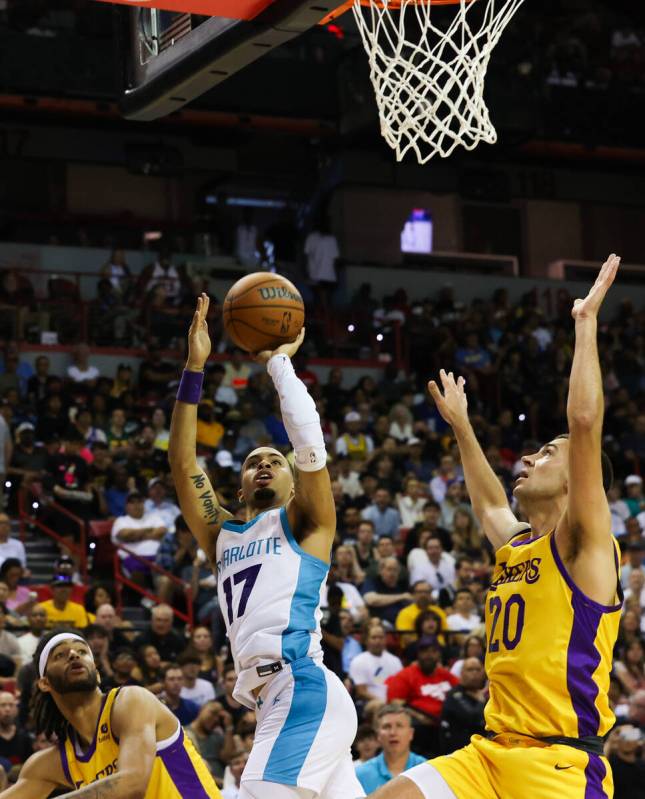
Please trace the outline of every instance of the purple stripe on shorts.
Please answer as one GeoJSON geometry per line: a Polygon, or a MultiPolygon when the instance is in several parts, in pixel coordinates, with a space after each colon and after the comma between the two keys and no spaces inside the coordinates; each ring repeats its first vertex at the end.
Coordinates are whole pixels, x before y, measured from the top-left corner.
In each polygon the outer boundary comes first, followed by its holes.
{"type": "Polygon", "coordinates": [[[160,751],[157,755],[162,762],[182,799],[210,799],[209,795],[204,786],[184,745],[184,733],[182,729],[179,739],[167,748],[160,751]]]}
{"type": "Polygon", "coordinates": [[[606,767],[604,762],[601,757],[595,754],[589,754],[589,761],[585,771],[586,786],[585,790],[584,799],[608,799],[608,795],[601,786],[606,775],[606,767]]]}

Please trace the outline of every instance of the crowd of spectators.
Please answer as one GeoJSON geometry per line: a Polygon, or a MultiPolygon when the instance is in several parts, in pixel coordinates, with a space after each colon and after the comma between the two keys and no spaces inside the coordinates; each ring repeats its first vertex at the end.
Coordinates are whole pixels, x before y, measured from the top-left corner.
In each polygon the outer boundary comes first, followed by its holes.
{"type": "MultiPolygon", "coordinates": [[[[425,381],[442,367],[465,374],[472,421],[488,458],[509,495],[523,455],[536,449],[539,441],[566,430],[566,392],[574,339],[566,300],[547,316],[529,295],[514,306],[503,290],[465,306],[446,286],[434,297],[409,301],[402,291],[380,301],[363,288],[354,306],[386,332],[395,313],[409,343],[410,365],[405,371],[390,361],[378,377],[332,368],[324,379],[299,355],[295,368],[317,403],[327,444],[337,516],[337,534],[323,604],[324,662],[340,676],[355,700],[361,724],[354,748],[360,779],[369,790],[423,758],[453,751],[482,729],[487,692],[483,608],[494,559],[473,515],[454,438],[424,390],[425,381]]],[[[122,363],[110,378],[97,367],[90,347],[76,345],[67,368],[55,374],[47,355],[39,355],[33,366],[13,339],[6,344],[0,369],[0,476],[6,513],[0,515],[0,760],[7,775],[43,742],[31,739],[28,702],[35,673],[29,660],[44,630],[59,623],[86,629],[105,687],[141,683],[163,699],[186,727],[212,771],[232,798],[254,736],[255,715],[232,699],[235,676],[217,602],[215,580],[176,503],[167,460],[169,420],[180,367],[152,346],[136,369],[122,363]],[[121,608],[108,574],[90,571],[91,585],[79,586],[78,526],[68,512],[85,522],[104,520],[121,557],[121,569],[135,585],[159,597],[156,604],[133,589],[125,592],[121,608]],[[56,530],[66,543],[46,586],[34,586],[28,550],[10,534],[21,490],[39,497],[33,519],[56,530]],[[194,601],[195,626],[189,631],[176,615],[194,601]]],[[[624,612],[615,654],[610,699],[620,722],[608,741],[620,799],[638,796],[643,784],[642,736],[645,729],[645,499],[641,474],[645,448],[643,315],[626,300],[614,317],[601,325],[599,340],[606,400],[604,442],[617,474],[609,494],[613,528],[623,551],[624,612]]],[[[226,508],[243,514],[236,497],[242,460],[251,449],[263,443],[290,450],[269,375],[236,352],[209,363],[198,411],[197,452],[226,508]]],[[[128,273],[114,269],[104,280],[126,281],[128,273]]],[[[180,296],[181,279],[165,270],[180,296]]]]}

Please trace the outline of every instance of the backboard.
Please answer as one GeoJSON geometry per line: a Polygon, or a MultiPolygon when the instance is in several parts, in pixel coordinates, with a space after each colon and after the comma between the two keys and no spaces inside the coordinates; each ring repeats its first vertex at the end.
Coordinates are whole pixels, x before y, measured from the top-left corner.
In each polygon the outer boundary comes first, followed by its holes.
{"type": "Polygon", "coordinates": [[[127,0],[110,0],[115,3],[123,77],[122,111],[125,117],[134,120],[152,120],[172,113],[264,55],[318,24],[338,6],[339,0],[201,0],[151,0],[156,5],[164,5],[164,10],[137,6],[127,0]]]}

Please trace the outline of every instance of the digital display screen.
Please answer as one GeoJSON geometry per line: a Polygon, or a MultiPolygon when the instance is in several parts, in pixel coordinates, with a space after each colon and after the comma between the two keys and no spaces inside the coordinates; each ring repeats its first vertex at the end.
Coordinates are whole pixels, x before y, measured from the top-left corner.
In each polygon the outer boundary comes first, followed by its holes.
{"type": "Polygon", "coordinates": [[[428,210],[424,209],[413,209],[404,226],[401,236],[401,250],[403,253],[420,254],[431,254],[433,246],[433,225],[432,218],[428,210]]]}

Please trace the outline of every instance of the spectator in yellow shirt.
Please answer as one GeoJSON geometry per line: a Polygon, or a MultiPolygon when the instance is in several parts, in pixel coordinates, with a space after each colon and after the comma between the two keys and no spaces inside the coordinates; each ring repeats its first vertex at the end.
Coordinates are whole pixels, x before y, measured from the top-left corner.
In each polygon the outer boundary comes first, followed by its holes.
{"type": "Polygon", "coordinates": [[[40,603],[47,615],[47,629],[58,627],[77,628],[82,629],[95,620],[95,616],[87,611],[81,604],[74,602],[70,599],[73,588],[73,583],[70,575],[62,574],[55,574],[50,583],[53,599],[40,603]]]}
{"type": "Polygon", "coordinates": [[[213,404],[211,400],[204,400],[198,404],[196,438],[197,444],[212,449],[216,449],[220,442],[224,433],[224,427],[215,418],[215,413],[213,404]]]}
{"type": "Polygon", "coordinates": [[[405,647],[416,640],[415,623],[418,616],[422,611],[431,610],[441,618],[441,632],[447,631],[447,618],[443,609],[436,605],[431,604],[432,588],[428,582],[420,580],[413,584],[412,589],[413,603],[400,610],[395,621],[395,629],[401,633],[400,640],[401,646],[405,647]]]}

